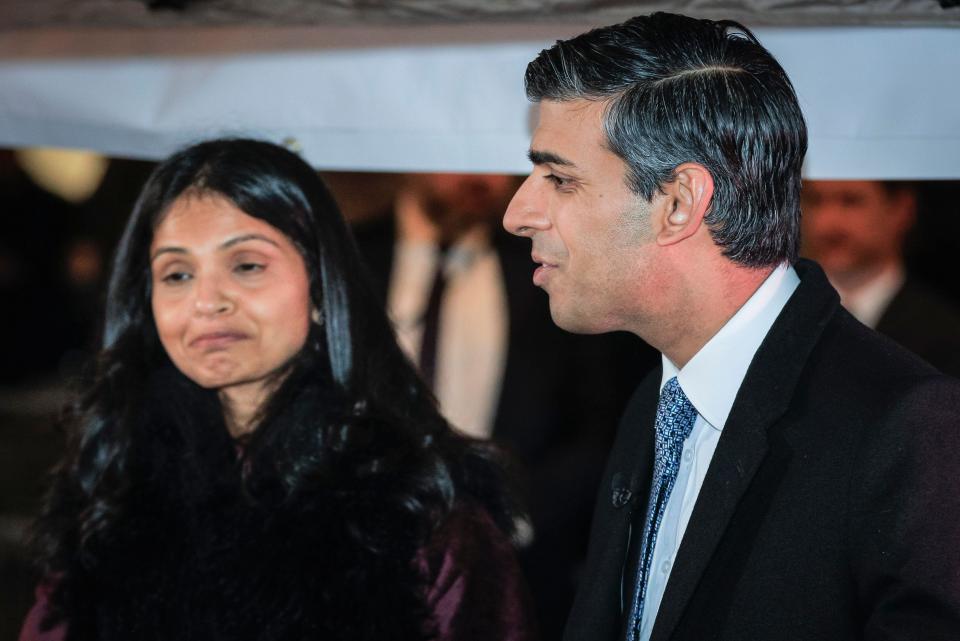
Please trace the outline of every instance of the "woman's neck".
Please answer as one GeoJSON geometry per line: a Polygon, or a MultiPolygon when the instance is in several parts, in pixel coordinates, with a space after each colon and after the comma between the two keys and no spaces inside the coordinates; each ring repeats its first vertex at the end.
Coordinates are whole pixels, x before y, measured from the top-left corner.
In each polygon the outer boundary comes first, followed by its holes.
{"type": "Polygon", "coordinates": [[[254,430],[260,417],[260,413],[272,390],[261,382],[242,385],[237,385],[221,389],[218,394],[227,428],[232,438],[241,438],[254,430]]]}

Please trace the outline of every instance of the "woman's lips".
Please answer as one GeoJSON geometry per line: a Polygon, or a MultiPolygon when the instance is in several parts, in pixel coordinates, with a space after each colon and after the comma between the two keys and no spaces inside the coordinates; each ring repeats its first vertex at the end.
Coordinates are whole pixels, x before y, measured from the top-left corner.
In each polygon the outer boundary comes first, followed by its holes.
{"type": "Polygon", "coordinates": [[[190,342],[190,347],[205,350],[215,350],[225,348],[239,341],[246,339],[247,335],[241,332],[227,331],[221,331],[219,332],[210,332],[199,335],[190,342]]]}

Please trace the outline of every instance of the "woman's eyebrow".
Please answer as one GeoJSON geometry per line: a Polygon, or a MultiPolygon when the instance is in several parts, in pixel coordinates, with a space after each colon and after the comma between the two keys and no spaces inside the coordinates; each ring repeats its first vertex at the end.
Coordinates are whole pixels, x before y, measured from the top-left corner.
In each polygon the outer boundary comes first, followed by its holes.
{"type": "Polygon", "coordinates": [[[252,240],[260,240],[266,242],[279,248],[280,246],[277,242],[261,234],[255,233],[249,233],[229,239],[220,245],[220,249],[227,249],[240,243],[252,240]]]}
{"type": "MultiPolygon", "coordinates": [[[[280,246],[277,242],[270,238],[261,234],[255,233],[250,233],[231,238],[221,244],[218,249],[222,250],[227,249],[241,243],[253,240],[258,240],[266,242],[279,248],[280,246]]],[[[185,255],[190,253],[186,248],[175,246],[165,246],[157,249],[150,258],[151,263],[164,253],[172,253],[181,255],[185,255]]]]}
{"type": "Polygon", "coordinates": [[[173,246],[169,246],[167,247],[162,247],[157,249],[150,258],[150,262],[154,261],[161,255],[165,253],[172,253],[185,255],[189,253],[185,248],[173,246]]]}

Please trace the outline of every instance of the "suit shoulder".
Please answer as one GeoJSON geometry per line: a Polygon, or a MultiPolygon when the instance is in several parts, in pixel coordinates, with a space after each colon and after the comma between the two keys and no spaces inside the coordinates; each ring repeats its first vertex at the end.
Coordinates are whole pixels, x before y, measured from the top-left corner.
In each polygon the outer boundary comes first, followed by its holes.
{"type": "Polygon", "coordinates": [[[842,309],[826,327],[816,348],[811,355],[811,366],[820,376],[833,377],[844,377],[850,380],[857,380],[871,387],[883,387],[888,384],[902,384],[911,379],[923,378],[937,375],[938,371],[929,363],[891,339],[863,325],[842,309]]]}
{"type": "Polygon", "coordinates": [[[929,415],[935,424],[954,422],[960,408],[960,381],[942,374],[927,362],[888,338],[862,325],[843,311],[827,325],[816,347],[811,353],[796,389],[792,404],[797,416],[805,416],[819,424],[818,431],[827,430],[835,435],[844,434],[854,442],[862,438],[883,438],[880,433],[887,432],[894,440],[914,438],[906,433],[925,430],[924,425],[917,426],[911,416],[929,415]]]}

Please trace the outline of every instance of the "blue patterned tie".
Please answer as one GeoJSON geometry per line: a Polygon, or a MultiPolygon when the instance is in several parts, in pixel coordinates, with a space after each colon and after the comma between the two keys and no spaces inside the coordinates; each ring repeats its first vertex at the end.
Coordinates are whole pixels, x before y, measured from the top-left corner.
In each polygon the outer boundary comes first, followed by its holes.
{"type": "Polygon", "coordinates": [[[638,638],[643,614],[643,606],[652,558],[661,521],[678,473],[683,444],[693,428],[698,413],[680,387],[677,378],[673,377],[664,386],[661,392],[655,422],[655,455],[652,482],[647,511],[641,539],[636,541],[635,560],[628,568],[636,568],[636,577],[630,593],[630,601],[628,605],[626,639],[632,641],[638,638]]]}

